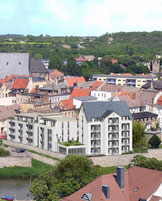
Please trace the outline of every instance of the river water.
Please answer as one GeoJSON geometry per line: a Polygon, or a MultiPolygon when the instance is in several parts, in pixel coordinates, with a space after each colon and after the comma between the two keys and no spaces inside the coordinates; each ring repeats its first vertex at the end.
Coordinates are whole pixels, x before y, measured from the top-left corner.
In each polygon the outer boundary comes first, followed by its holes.
{"type": "Polygon", "coordinates": [[[3,196],[13,196],[18,200],[29,200],[29,196],[30,192],[29,190],[30,182],[30,178],[0,178],[0,197],[3,196]]]}

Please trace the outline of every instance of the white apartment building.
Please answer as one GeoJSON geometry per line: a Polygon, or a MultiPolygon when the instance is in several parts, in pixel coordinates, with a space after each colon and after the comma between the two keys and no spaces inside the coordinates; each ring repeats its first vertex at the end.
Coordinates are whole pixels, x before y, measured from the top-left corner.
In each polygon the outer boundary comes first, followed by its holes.
{"type": "Polygon", "coordinates": [[[37,114],[39,113],[25,113],[23,114],[19,114],[15,115],[13,119],[9,119],[8,122],[7,140],[38,147],[43,149],[50,150],[56,152],[58,152],[58,143],[61,142],[72,140],[77,140],[77,120],[72,118],[68,118],[63,116],[59,113],[37,114]]]}
{"type": "Polygon", "coordinates": [[[86,148],[86,154],[91,155],[97,154],[112,155],[118,155],[132,150],[132,117],[130,111],[126,102],[124,101],[113,101],[109,102],[84,102],[81,107],[79,115],[79,141],[84,144],[85,144],[86,148]]]}
{"type": "Polygon", "coordinates": [[[102,91],[98,90],[100,91],[96,90],[92,90],[91,92],[91,96],[93,96],[97,98],[99,102],[100,101],[108,101],[111,97],[111,92],[106,91],[102,91]]]}

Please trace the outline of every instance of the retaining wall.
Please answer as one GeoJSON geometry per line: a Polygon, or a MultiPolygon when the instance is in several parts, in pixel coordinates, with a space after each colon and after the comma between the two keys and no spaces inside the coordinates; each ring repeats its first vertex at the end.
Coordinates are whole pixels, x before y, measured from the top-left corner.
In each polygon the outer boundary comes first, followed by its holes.
{"type": "Polygon", "coordinates": [[[19,166],[22,167],[31,167],[32,165],[31,161],[31,157],[27,156],[29,157],[14,157],[8,156],[10,157],[0,157],[0,168],[9,167],[19,166]]]}

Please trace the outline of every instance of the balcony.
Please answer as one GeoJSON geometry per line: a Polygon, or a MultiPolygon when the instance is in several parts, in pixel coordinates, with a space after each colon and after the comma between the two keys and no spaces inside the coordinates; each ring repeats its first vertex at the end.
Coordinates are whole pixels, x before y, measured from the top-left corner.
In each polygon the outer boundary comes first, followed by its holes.
{"type": "Polygon", "coordinates": [[[114,148],[120,146],[117,144],[109,144],[108,147],[110,148],[114,148]]]}
{"type": "Polygon", "coordinates": [[[101,135],[91,135],[91,139],[96,140],[101,138],[101,135]]]}
{"type": "Polygon", "coordinates": [[[115,135],[110,135],[109,134],[108,139],[118,139],[119,137],[119,135],[117,134],[115,135]]]}

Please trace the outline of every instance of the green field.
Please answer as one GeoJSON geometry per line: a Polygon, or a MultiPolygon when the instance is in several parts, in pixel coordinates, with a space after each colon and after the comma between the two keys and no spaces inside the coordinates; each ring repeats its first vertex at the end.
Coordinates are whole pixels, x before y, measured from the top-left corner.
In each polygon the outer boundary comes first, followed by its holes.
{"type": "Polygon", "coordinates": [[[48,171],[54,168],[53,166],[49,165],[46,164],[41,162],[34,159],[32,159],[32,167],[16,167],[18,166],[12,167],[0,168],[0,176],[1,178],[8,177],[30,177],[31,175],[33,176],[37,176],[37,175],[48,171]]]}

